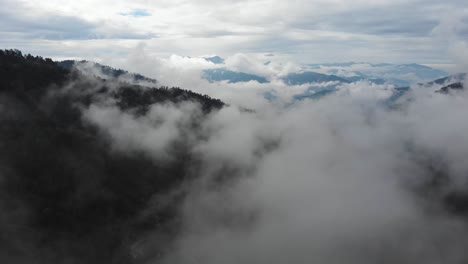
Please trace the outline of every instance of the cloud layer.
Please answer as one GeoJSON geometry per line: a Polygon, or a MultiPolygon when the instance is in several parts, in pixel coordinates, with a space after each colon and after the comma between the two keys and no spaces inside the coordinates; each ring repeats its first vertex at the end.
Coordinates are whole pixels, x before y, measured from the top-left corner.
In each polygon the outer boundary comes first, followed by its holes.
{"type": "Polygon", "coordinates": [[[437,1],[366,1],[362,0],[348,1],[295,1],[286,3],[279,1],[160,1],[156,2],[144,1],[77,1],[64,3],[60,1],[50,0],[38,2],[25,0],[21,1],[2,0],[1,31],[5,36],[0,43],[4,48],[10,47],[57,58],[69,57],[92,58],[128,54],[130,48],[145,42],[151,53],[162,55],[175,54],[197,56],[216,53],[224,56],[236,53],[263,53],[274,52],[288,55],[300,62],[362,61],[385,62],[453,63],[446,57],[448,44],[437,32],[440,27],[458,28],[451,36],[455,36],[465,43],[464,25],[468,6],[464,1],[450,0],[441,4],[437,1]]]}
{"type": "MultiPolygon", "coordinates": [[[[467,182],[468,167],[464,159],[468,153],[463,112],[467,111],[468,95],[464,92],[453,95],[434,94],[434,88],[420,87],[401,99],[403,104],[397,109],[388,109],[380,102],[391,95],[388,90],[362,83],[341,86],[340,92],[317,101],[304,101],[290,108],[278,108],[273,105],[259,105],[255,112],[244,111],[235,106],[227,107],[211,114],[201,125],[201,138],[192,138],[191,151],[201,160],[197,180],[183,188],[189,194],[180,210],[182,229],[174,241],[158,259],[164,263],[282,263],[290,261],[297,263],[323,262],[332,263],[364,263],[384,261],[403,263],[459,263],[466,260],[465,252],[467,229],[462,216],[454,213],[444,199],[450,193],[462,190],[467,182]],[[434,188],[429,183],[439,177],[441,172],[448,184],[434,188]]],[[[113,110],[101,110],[91,107],[87,115],[90,121],[109,133],[114,143],[124,151],[135,148],[159,153],[164,150],[157,138],[146,140],[172,126],[172,131],[186,131],[187,115],[178,114],[191,107],[174,105],[163,107],[154,107],[144,119],[130,120],[131,126],[123,125],[124,117],[113,110]],[[164,114],[157,126],[147,124],[160,114],[164,114]]],[[[150,239],[140,245],[141,250],[155,250],[150,239]]]]}

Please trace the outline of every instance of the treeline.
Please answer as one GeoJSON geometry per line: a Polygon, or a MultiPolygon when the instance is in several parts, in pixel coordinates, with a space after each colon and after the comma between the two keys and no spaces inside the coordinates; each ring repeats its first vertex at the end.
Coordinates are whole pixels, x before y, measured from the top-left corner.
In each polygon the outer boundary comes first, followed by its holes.
{"type": "Polygon", "coordinates": [[[127,76],[132,78],[136,81],[143,81],[152,84],[157,84],[157,80],[149,78],[137,73],[131,73],[125,70],[115,68],[97,63],[84,60],[79,61],[73,60],[65,60],[57,62],[59,66],[68,70],[72,70],[74,67],[82,65],[90,66],[101,71],[105,75],[111,78],[118,78],[122,76],[127,76]]]}
{"type": "MultiPolygon", "coordinates": [[[[10,50],[0,50],[0,91],[10,90],[21,91],[27,91],[39,95],[52,85],[59,86],[63,85],[67,81],[77,81],[81,77],[79,73],[71,71],[71,61],[59,62],[55,62],[49,58],[43,58],[39,56],[23,55],[21,51],[12,49],[10,50]]],[[[201,104],[204,110],[209,110],[222,107],[225,104],[220,100],[211,98],[207,95],[203,95],[176,87],[165,87],[146,89],[123,82],[120,83],[122,91],[116,94],[123,100],[127,99],[132,101],[120,103],[123,106],[136,106],[140,104],[148,105],[165,101],[170,101],[176,103],[182,101],[191,100],[201,104]]],[[[107,70],[103,73],[110,73],[114,78],[129,72],[105,66],[102,67],[107,70]]],[[[139,80],[152,80],[140,75],[136,75],[139,80]]],[[[100,80],[97,76],[95,80],[100,80]]]]}
{"type": "Polygon", "coordinates": [[[48,58],[45,59],[39,56],[23,55],[21,51],[17,50],[0,50],[0,91],[25,91],[34,93],[34,94],[43,92],[50,84],[62,85],[67,80],[69,71],[67,71],[57,66],[55,62],[48,58]]]}

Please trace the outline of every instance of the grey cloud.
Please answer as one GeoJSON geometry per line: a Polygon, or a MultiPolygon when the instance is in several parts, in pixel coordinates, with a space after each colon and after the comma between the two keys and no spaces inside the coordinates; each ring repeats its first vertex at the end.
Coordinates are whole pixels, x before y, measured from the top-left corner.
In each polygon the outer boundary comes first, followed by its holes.
{"type": "Polygon", "coordinates": [[[418,5],[409,5],[384,6],[378,8],[372,7],[355,10],[347,10],[341,11],[327,15],[319,15],[314,17],[310,20],[306,18],[290,25],[294,27],[306,29],[313,29],[364,34],[383,35],[390,34],[415,37],[420,36],[428,36],[434,27],[438,24],[437,11],[430,10],[427,6],[422,4],[418,5]]]}
{"type": "MultiPolygon", "coordinates": [[[[193,56],[209,53],[225,54],[262,52],[273,52],[287,54],[300,61],[317,62],[350,60],[361,61],[389,61],[399,63],[417,62],[422,63],[450,63],[446,56],[447,52],[447,45],[434,39],[434,30],[440,26],[440,22],[451,15],[454,11],[467,9],[467,5],[462,1],[447,1],[442,4],[437,1],[398,1],[394,3],[382,1],[348,1],[340,4],[324,1],[296,1],[287,4],[283,3],[256,1],[204,1],[195,3],[187,1],[165,2],[154,4],[140,5],[141,10],[159,10],[160,16],[137,18],[126,18],[118,15],[105,20],[95,14],[93,20],[83,19],[80,14],[68,16],[51,12],[27,9],[19,2],[3,0],[2,23],[0,27],[8,37],[1,42],[18,42],[27,40],[41,45],[40,40],[69,41],[98,40],[109,40],[107,54],[113,49],[118,50],[124,48],[114,44],[113,40],[140,40],[148,43],[153,52],[166,54],[177,53],[193,56]],[[142,26],[143,20],[149,24],[142,26]],[[150,41],[156,37],[158,41],[150,41]]],[[[466,35],[466,30],[460,27],[457,31],[460,36],[466,35]]],[[[128,44],[123,44],[129,52],[128,44]]],[[[103,51],[97,48],[95,53],[103,51]]]]}
{"type": "Polygon", "coordinates": [[[20,16],[17,14],[12,14],[3,10],[1,13],[1,23],[0,30],[3,32],[18,33],[22,35],[26,38],[64,39],[78,39],[89,38],[96,26],[79,18],[53,15],[49,17],[39,17],[37,18],[24,16],[20,16]]]}
{"type": "Polygon", "coordinates": [[[114,149],[123,152],[135,152],[143,150],[147,155],[152,157],[157,160],[170,160],[172,157],[168,154],[168,150],[175,141],[181,138],[181,131],[190,129],[187,127],[190,121],[199,118],[201,113],[196,104],[187,103],[178,105],[155,105],[149,110],[148,114],[142,117],[136,117],[131,114],[122,112],[116,107],[109,107],[96,105],[92,105],[85,111],[85,119],[89,122],[96,124],[100,126],[104,134],[110,137],[114,143],[114,149]]]}
{"type": "Polygon", "coordinates": [[[78,40],[101,39],[149,39],[156,36],[153,34],[143,34],[132,32],[123,28],[112,32],[107,29],[103,29],[103,26],[108,28],[108,25],[101,23],[89,22],[77,16],[68,16],[52,13],[36,14],[20,4],[14,4],[10,1],[3,3],[8,6],[0,11],[0,32],[15,34],[17,38],[24,40],[42,39],[49,40],[78,40]]]}

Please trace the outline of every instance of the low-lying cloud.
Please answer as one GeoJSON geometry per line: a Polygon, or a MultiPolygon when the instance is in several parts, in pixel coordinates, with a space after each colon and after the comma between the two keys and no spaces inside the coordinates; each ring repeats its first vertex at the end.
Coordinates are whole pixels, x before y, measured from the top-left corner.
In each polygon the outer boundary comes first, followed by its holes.
{"type": "MultiPolygon", "coordinates": [[[[468,149],[461,116],[453,113],[468,110],[462,103],[467,97],[457,98],[426,94],[405,111],[390,112],[378,109],[375,98],[360,98],[360,95],[346,94],[315,103],[307,102],[296,108],[270,117],[257,117],[251,133],[238,133],[237,141],[251,143],[230,154],[234,156],[251,154],[257,144],[250,142],[260,123],[270,128],[269,133],[280,139],[280,143],[256,161],[245,177],[226,189],[196,189],[182,210],[186,226],[173,251],[167,256],[166,263],[189,263],[193,262],[214,263],[282,263],[286,262],[303,263],[317,262],[338,263],[365,263],[386,261],[404,263],[459,263],[466,258],[462,245],[466,245],[466,227],[463,220],[447,214],[442,205],[430,200],[438,197],[419,197],[415,190],[431,180],[430,166],[445,166],[450,185],[438,195],[443,195],[466,184],[467,167],[462,160],[468,149]]],[[[217,159],[206,148],[207,164],[217,159]]],[[[231,121],[224,119],[227,127],[231,121]]],[[[230,148],[229,144],[220,148],[230,148]]]]}
{"type": "MultiPolygon", "coordinates": [[[[251,111],[231,105],[200,119],[195,131],[188,126],[197,110],[194,104],[155,106],[143,117],[136,118],[117,109],[92,106],[87,112],[88,119],[107,133],[120,151],[140,149],[151,154],[159,161],[171,141],[183,133],[198,135],[190,138],[190,150],[199,160],[201,165],[194,172],[198,177],[184,188],[188,195],[179,210],[182,226],[175,239],[155,261],[165,263],[308,263],[315,262],[338,263],[460,263],[467,260],[466,249],[468,230],[463,212],[446,201],[446,196],[465,190],[468,170],[465,160],[468,150],[464,112],[468,111],[468,94],[464,92],[448,95],[434,93],[435,87],[414,87],[410,93],[402,98],[398,107],[389,107],[383,102],[393,94],[386,87],[361,82],[342,86],[337,93],[318,100],[306,100],[287,107],[261,103],[251,111]],[[444,178],[443,184],[433,185],[440,177],[444,178]]],[[[152,242],[141,243],[141,250],[152,251],[152,242]]]]}

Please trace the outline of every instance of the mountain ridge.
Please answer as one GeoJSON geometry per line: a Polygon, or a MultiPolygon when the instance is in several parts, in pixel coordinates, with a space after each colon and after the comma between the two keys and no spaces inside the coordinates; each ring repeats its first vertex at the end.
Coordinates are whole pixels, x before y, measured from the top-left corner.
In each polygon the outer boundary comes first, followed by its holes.
{"type": "Polygon", "coordinates": [[[102,78],[107,78],[124,79],[133,83],[144,82],[147,84],[155,85],[158,83],[157,80],[147,77],[137,73],[132,73],[126,70],[113,68],[113,67],[90,61],[84,60],[63,60],[56,63],[63,68],[70,71],[75,69],[83,72],[89,74],[98,73],[98,76],[102,78]]]}
{"type": "Polygon", "coordinates": [[[178,88],[158,87],[145,87],[115,80],[108,80],[93,76],[84,76],[81,72],[66,70],[50,59],[23,54],[17,50],[0,50],[0,167],[1,171],[0,192],[0,208],[2,215],[0,222],[0,254],[8,257],[9,263],[83,263],[92,264],[115,263],[142,263],[146,257],[159,254],[168,247],[172,237],[178,230],[176,209],[185,193],[170,194],[174,189],[181,190],[180,186],[191,181],[197,166],[197,157],[189,151],[188,137],[197,136],[202,121],[211,112],[220,110],[225,104],[219,100],[178,88]],[[140,151],[123,152],[115,148],[111,137],[96,124],[88,120],[89,111],[101,108],[120,113],[127,118],[138,119],[147,118],[152,106],[169,106],[186,103],[192,103],[200,106],[201,112],[188,115],[190,133],[182,133],[169,143],[171,159],[155,161],[148,153],[140,151]],[[161,247],[135,253],[134,244],[149,230],[167,238],[161,247]],[[169,200],[167,204],[152,205],[159,196],[169,200]],[[151,204],[149,213],[142,214],[151,204]]]}

